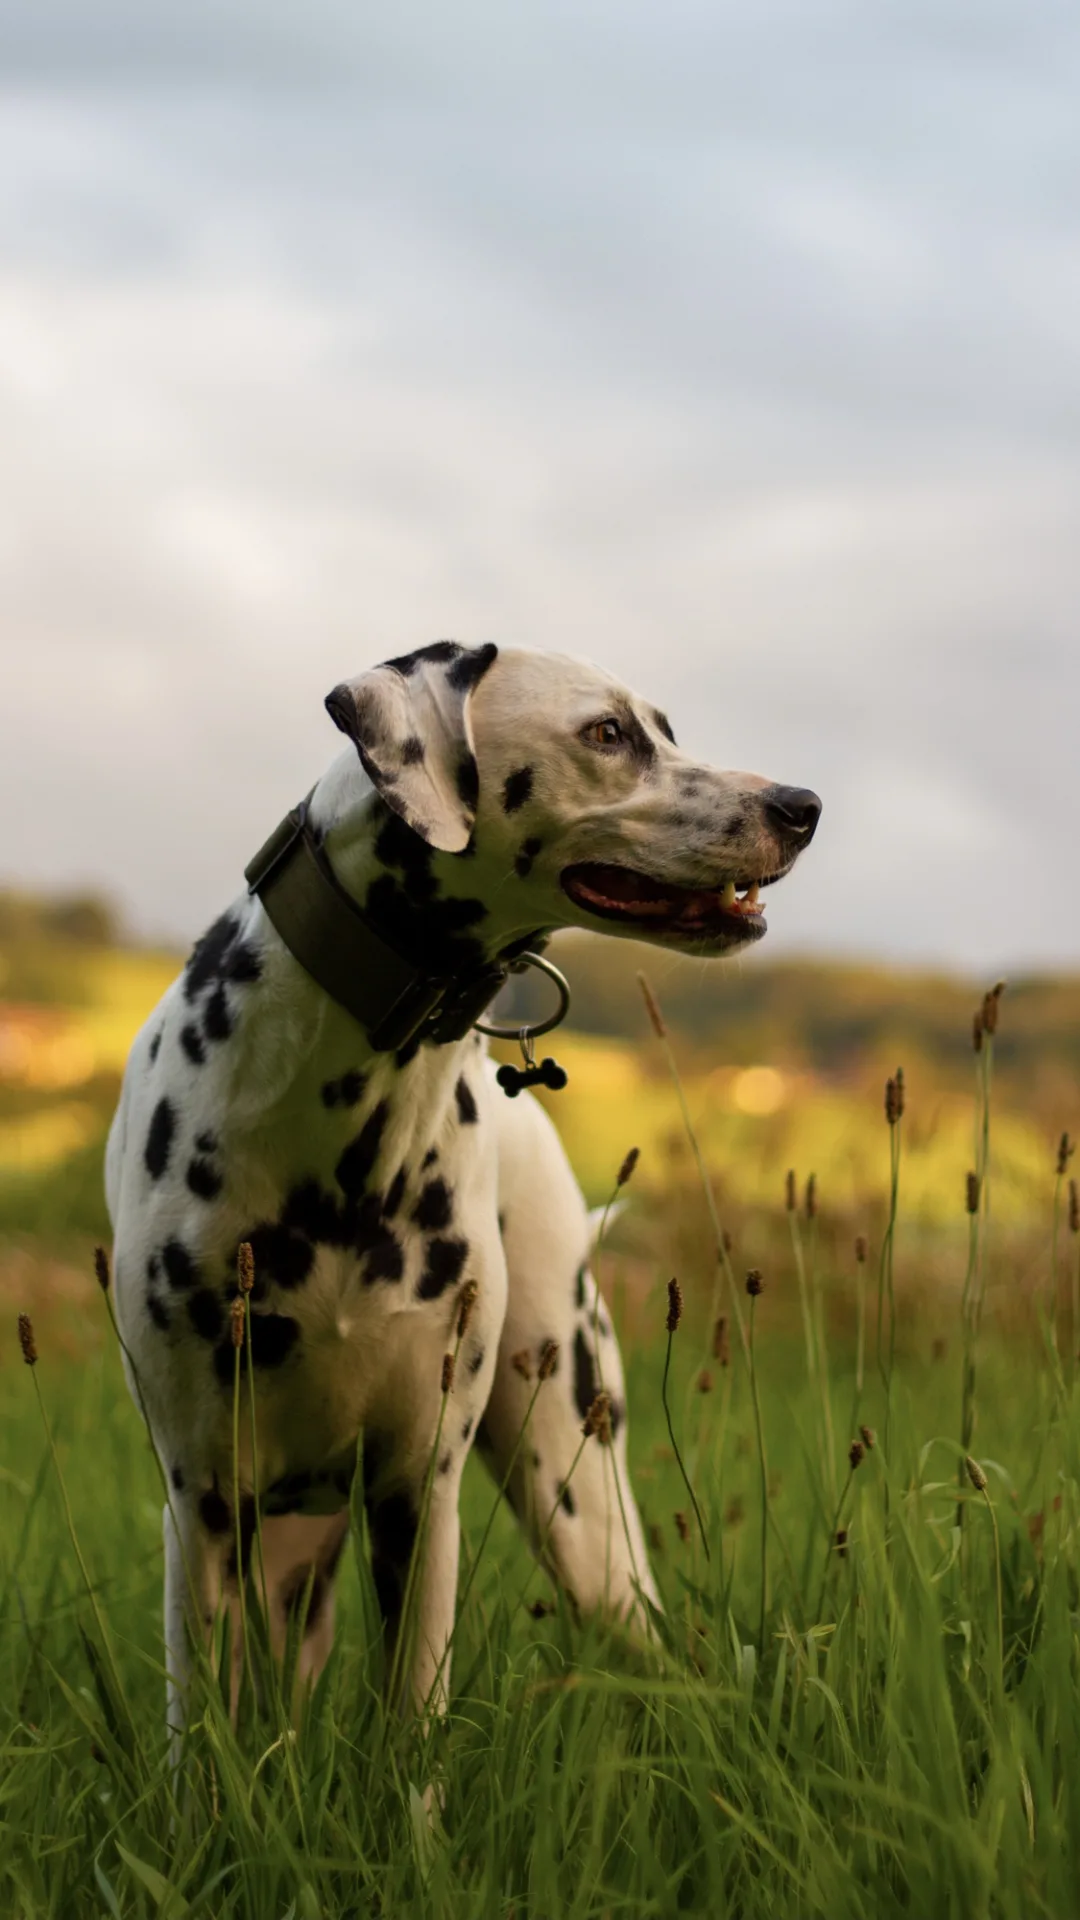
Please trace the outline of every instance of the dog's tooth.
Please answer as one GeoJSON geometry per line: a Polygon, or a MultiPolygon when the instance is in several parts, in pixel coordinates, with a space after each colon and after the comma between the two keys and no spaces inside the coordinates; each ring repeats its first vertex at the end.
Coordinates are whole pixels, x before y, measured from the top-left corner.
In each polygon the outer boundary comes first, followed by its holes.
{"type": "Polygon", "coordinates": [[[721,893],[721,905],[728,908],[734,904],[736,896],[736,891],[734,882],[730,880],[724,886],[721,893]]]}
{"type": "Polygon", "coordinates": [[[756,905],[759,895],[759,884],[756,880],[749,888],[745,896],[745,903],[751,905],[756,905]]]}

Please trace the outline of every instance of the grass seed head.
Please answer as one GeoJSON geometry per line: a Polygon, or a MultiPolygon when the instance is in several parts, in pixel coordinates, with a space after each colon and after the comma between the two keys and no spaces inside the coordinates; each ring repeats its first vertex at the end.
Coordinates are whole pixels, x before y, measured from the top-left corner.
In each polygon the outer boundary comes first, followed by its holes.
{"type": "Polygon", "coordinates": [[[796,1176],[794,1169],[789,1169],[786,1176],[785,1185],[785,1202],[786,1210],[790,1213],[795,1211],[797,1205],[796,1176]]]}
{"type": "Polygon", "coordinates": [[[859,1432],[863,1443],[867,1451],[872,1450],[875,1444],[876,1438],[875,1430],[865,1424],[860,1426],[859,1432]]]}
{"type": "Polygon", "coordinates": [[[531,1357],[528,1348],[523,1348],[515,1352],[511,1357],[511,1366],[527,1383],[531,1383],[532,1377],[531,1357]]]}
{"type": "Polygon", "coordinates": [[[640,1155],[640,1149],[635,1145],[627,1153],[620,1167],[616,1180],[616,1187],[621,1188],[627,1184],[631,1178],[638,1162],[640,1155]]]}
{"type": "Polygon", "coordinates": [[[683,1306],[683,1298],[681,1288],[677,1278],[672,1277],[668,1283],[668,1309],[666,1323],[668,1333],[672,1334],[677,1330],[682,1316],[683,1306]]]}
{"type": "Polygon", "coordinates": [[[245,1320],[246,1310],[244,1296],[238,1295],[233,1298],[230,1309],[231,1329],[231,1339],[233,1348],[238,1349],[242,1347],[244,1340],[245,1320]]]}
{"type": "Polygon", "coordinates": [[[973,1016],[972,1031],[973,1050],[977,1055],[982,1050],[984,1030],[981,1010],[977,1010],[973,1016]]]}
{"type": "Polygon", "coordinates": [[[754,1268],[748,1271],[745,1284],[747,1295],[753,1299],[759,1297],[763,1290],[763,1276],[759,1269],[754,1268]]]}
{"type": "Polygon", "coordinates": [[[1005,982],[998,982],[984,997],[981,1009],[981,1020],[983,1031],[992,1037],[997,1031],[1000,999],[1005,989],[1005,982]]]}
{"type": "Polygon", "coordinates": [[[863,1460],[866,1450],[865,1444],[861,1438],[856,1438],[851,1443],[848,1454],[849,1462],[852,1471],[856,1470],[863,1460]]]}
{"type": "Polygon", "coordinates": [[[475,1279],[471,1278],[464,1283],[459,1299],[456,1327],[456,1334],[459,1341],[465,1336],[478,1295],[479,1288],[475,1279]]]}
{"type": "Polygon", "coordinates": [[[28,1314],[20,1312],[17,1319],[18,1337],[23,1359],[28,1366],[36,1365],[38,1355],[32,1322],[28,1314]]]}
{"type": "Polygon", "coordinates": [[[690,1536],[690,1529],[686,1513],[678,1509],[673,1515],[674,1523],[681,1542],[685,1544],[689,1542],[690,1536]]]}
{"type": "Polygon", "coordinates": [[[553,1340],[547,1340],[544,1344],[542,1349],[538,1367],[538,1377],[539,1381],[545,1381],[553,1375],[557,1367],[559,1355],[559,1344],[553,1340]]]}
{"type": "Polygon", "coordinates": [[[1060,1139],[1058,1149],[1057,1166],[1056,1170],[1059,1177],[1065,1174],[1069,1160],[1074,1152],[1074,1145],[1067,1132],[1062,1132],[1060,1139]]]}
{"type": "Polygon", "coordinates": [[[650,983],[644,973],[639,972],[637,976],[650,1021],[657,1037],[664,1040],[667,1031],[659,1005],[650,983]]]}
{"type": "Polygon", "coordinates": [[[610,1413],[610,1395],[605,1391],[600,1391],[595,1396],[588,1410],[582,1429],[585,1438],[596,1435],[602,1445],[610,1445],[612,1440],[612,1431],[610,1413]]]}
{"type": "Polygon", "coordinates": [[[848,1535],[848,1529],[843,1527],[836,1529],[835,1538],[835,1545],[839,1558],[846,1558],[847,1553],[848,1535]]]}
{"type": "Polygon", "coordinates": [[[905,1087],[903,1069],[898,1067],[896,1075],[887,1081],[885,1093],[885,1116],[890,1127],[895,1126],[903,1115],[905,1103],[905,1087]]]}
{"type": "Polygon", "coordinates": [[[728,1230],[724,1229],[721,1234],[721,1244],[722,1250],[725,1255],[730,1256],[733,1250],[734,1245],[733,1238],[728,1230]]]}
{"type": "Polygon", "coordinates": [[[812,1171],[807,1179],[805,1191],[805,1214],[808,1221],[812,1220],[816,1217],[817,1211],[816,1176],[812,1171]]]}
{"type": "Polygon", "coordinates": [[[854,1244],[855,1260],[860,1265],[866,1264],[868,1256],[868,1241],[866,1235],[860,1234],[856,1236],[854,1244]]]}
{"type": "Polygon", "coordinates": [[[697,1391],[702,1394],[707,1394],[713,1390],[713,1376],[707,1368],[701,1368],[696,1383],[697,1391]]]}
{"type": "Polygon", "coordinates": [[[730,1364],[730,1345],[728,1325],[726,1316],[720,1316],[716,1319],[713,1331],[712,1352],[713,1358],[718,1361],[721,1366],[726,1367],[730,1364]]]}
{"type": "Polygon", "coordinates": [[[968,1476],[974,1488],[980,1492],[985,1492],[988,1485],[987,1477],[981,1465],[971,1456],[965,1456],[965,1465],[968,1476]]]}
{"type": "Polygon", "coordinates": [[[966,1175],[965,1192],[965,1201],[967,1214],[973,1216],[978,1214],[980,1200],[980,1183],[978,1173],[969,1170],[966,1175]]]}
{"type": "Polygon", "coordinates": [[[455,1371],[455,1358],[452,1352],[446,1352],[443,1357],[441,1375],[441,1388],[443,1395],[448,1394],[453,1386],[455,1371]]]}
{"type": "Polygon", "coordinates": [[[1076,1180],[1070,1178],[1068,1192],[1068,1223],[1070,1230],[1074,1233],[1080,1232],[1080,1189],[1076,1180]]]}
{"type": "Polygon", "coordinates": [[[246,1296],[252,1292],[255,1278],[255,1264],[253,1250],[250,1243],[245,1240],[239,1244],[237,1252],[237,1277],[240,1293],[246,1296]]]}
{"type": "Polygon", "coordinates": [[[648,1531],[648,1545],[651,1552],[658,1555],[664,1552],[664,1544],[662,1530],[658,1524],[654,1522],[649,1524],[648,1531]]]}
{"type": "Polygon", "coordinates": [[[94,1247],[93,1260],[95,1276],[102,1291],[107,1294],[110,1287],[110,1269],[108,1255],[104,1247],[99,1245],[94,1247]]]}

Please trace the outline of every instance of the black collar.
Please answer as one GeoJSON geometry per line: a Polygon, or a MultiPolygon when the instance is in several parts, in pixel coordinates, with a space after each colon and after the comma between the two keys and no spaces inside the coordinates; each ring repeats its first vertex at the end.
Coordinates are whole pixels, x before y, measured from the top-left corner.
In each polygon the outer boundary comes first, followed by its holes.
{"type": "Polygon", "coordinates": [[[355,901],[346,893],[314,838],[308,820],[309,794],[278,826],[244,870],[250,893],[259,897],[267,915],[290,952],[322,989],[360,1023],[374,1052],[391,1052],[416,1039],[442,1044],[464,1038],[506,980],[509,966],[494,960],[455,974],[431,974],[398,952],[365,919],[355,901]]]}

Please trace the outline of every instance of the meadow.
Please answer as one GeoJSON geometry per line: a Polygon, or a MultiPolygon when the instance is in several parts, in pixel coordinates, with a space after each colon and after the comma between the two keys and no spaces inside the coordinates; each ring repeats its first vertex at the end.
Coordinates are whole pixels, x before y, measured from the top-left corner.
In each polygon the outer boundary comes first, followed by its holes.
{"type": "MultiPolygon", "coordinates": [[[[1080,1908],[1080,1382],[1080,1224],[1065,1126],[1077,1083],[1060,1061],[1065,988],[1055,985],[1044,1029],[1022,1001],[959,995],[946,1046],[929,1041],[908,1008],[903,1077],[864,1006],[849,1050],[744,1018],[738,1035],[650,1025],[629,958],[587,1030],[558,1039],[572,1085],[550,1102],[592,1201],[605,1203],[628,1146],[642,1153],[605,1233],[598,1273],[621,1332],[629,1377],[631,1471],[664,1604],[640,1646],[600,1623],[582,1623],[526,1555],[497,1489],[469,1462],[451,1704],[446,1720],[418,1726],[383,1707],[384,1661],[360,1515],[342,1578],[335,1655],[310,1698],[266,1669],[255,1611],[248,1622],[252,1671],[235,1727],[210,1665],[201,1673],[181,1782],[170,1775],[162,1723],[160,1478],[124,1383],[91,1248],[105,1234],[99,1192],[101,1130],[127,1039],[176,962],[28,931],[7,944],[8,1072],[0,1103],[0,1284],[8,1330],[0,1348],[3,1448],[0,1458],[0,1913],[37,1916],[499,1916],[777,1915],[1068,1916],[1080,1908]],[[31,1313],[37,1361],[24,1365],[14,1319],[31,1313]],[[627,982],[634,1036],[618,1029],[618,998],[627,982]]],[[[682,1011],[675,982],[662,980],[664,1009],[682,1011]]]]}

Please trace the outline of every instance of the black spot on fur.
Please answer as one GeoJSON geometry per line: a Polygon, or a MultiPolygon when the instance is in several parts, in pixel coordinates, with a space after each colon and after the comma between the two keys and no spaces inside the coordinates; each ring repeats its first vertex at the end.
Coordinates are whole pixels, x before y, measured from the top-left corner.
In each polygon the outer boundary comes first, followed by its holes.
{"type": "Polygon", "coordinates": [[[146,1269],[148,1278],[152,1281],[156,1279],[160,1270],[160,1264],[157,1254],[151,1254],[147,1261],[146,1269]]]}
{"type": "Polygon", "coordinates": [[[157,1059],[162,1037],[162,1031],[159,1029],[152,1039],[149,1046],[148,1053],[150,1062],[154,1063],[157,1059]]]}
{"type": "Polygon", "coordinates": [[[268,1488],[263,1498],[263,1509],[266,1514],[281,1515],[303,1511],[307,1497],[315,1483],[315,1476],[309,1470],[298,1470],[281,1477],[268,1488]]]}
{"type": "Polygon", "coordinates": [[[386,1193],[382,1209],[384,1218],[390,1219],[394,1217],[400,1207],[404,1193],[406,1177],[404,1167],[398,1169],[386,1193]]]}
{"type": "Polygon", "coordinates": [[[464,1078],[459,1078],[455,1087],[455,1097],[459,1119],[462,1124],[475,1124],[478,1120],[478,1109],[473,1092],[464,1078]]]}
{"type": "Polygon", "coordinates": [[[460,644],[449,640],[443,640],[415,650],[406,655],[393,658],[385,663],[406,678],[411,676],[421,662],[428,661],[438,664],[453,662],[462,651],[460,644]]]}
{"type": "MultiPolygon", "coordinates": [[[[270,1313],[252,1313],[249,1317],[253,1363],[257,1367],[275,1369],[284,1363],[299,1337],[299,1324],[293,1317],[270,1313]]],[[[230,1334],[216,1346],[214,1357],[215,1370],[223,1384],[232,1386],[235,1362],[230,1334]]],[[[247,1363],[247,1343],[239,1349],[240,1371],[245,1372],[247,1363]]]]}
{"type": "Polygon", "coordinates": [[[462,649],[448,671],[447,680],[452,687],[460,691],[466,690],[478,683],[497,657],[498,649],[494,643],[487,643],[475,649],[462,649]]]}
{"type": "Polygon", "coordinates": [[[454,973],[483,965],[486,957],[481,942],[468,936],[466,930],[487,918],[489,910],[481,899],[457,896],[441,900],[418,898],[418,885],[407,876],[403,887],[390,872],[383,872],[370,884],[364,903],[364,914],[400,953],[432,973],[454,973]]]}
{"type": "Polygon", "coordinates": [[[224,1317],[224,1310],[218,1295],[205,1287],[188,1296],[187,1309],[192,1326],[200,1338],[212,1343],[220,1336],[224,1317]]]}
{"type": "Polygon", "coordinates": [[[452,1462],[452,1453],[448,1450],[442,1457],[439,1463],[438,1470],[440,1474],[444,1475],[449,1472],[452,1462]]]}
{"type": "Polygon", "coordinates": [[[404,1270],[404,1257],[402,1247],[392,1232],[384,1227],[380,1231],[373,1247],[367,1255],[364,1274],[364,1283],[369,1285],[381,1280],[392,1282],[400,1280],[404,1270]]]}
{"type": "Polygon", "coordinates": [[[438,1238],[428,1242],[426,1263],[417,1288],[418,1297],[425,1300],[438,1298],[449,1287],[458,1282],[469,1250],[467,1241],[460,1239],[438,1238]]]}
{"type": "Polygon", "coordinates": [[[425,750],[423,741],[419,736],[413,735],[406,738],[402,745],[401,752],[401,757],[403,765],[412,765],[423,764],[425,757],[425,750]]]}
{"type": "Polygon", "coordinates": [[[519,877],[523,878],[527,877],[531,871],[534,859],[542,849],[542,841],[533,835],[524,842],[515,859],[515,871],[519,877]]]}
{"type": "Polygon", "coordinates": [[[505,1212],[499,1211],[497,1214],[497,1225],[499,1234],[501,1238],[505,1236],[507,1222],[505,1212]]]}
{"type": "Polygon", "coordinates": [[[471,1376],[477,1374],[483,1365],[485,1356],[485,1350],[483,1346],[479,1346],[467,1361],[467,1370],[471,1376]]]}
{"type": "Polygon", "coordinates": [[[368,1117],[358,1135],[346,1146],[336,1166],[335,1177],[348,1197],[357,1197],[364,1192],[375,1164],[389,1113],[388,1103],[382,1100],[368,1117]]]}
{"type": "Polygon", "coordinates": [[[223,1179],[208,1159],[194,1158],[188,1165],[186,1179],[189,1190],[195,1195],[207,1201],[211,1201],[220,1195],[223,1179]]]}
{"type": "Polygon", "coordinates": [[[397,812],[385,807],[385,817],[375,842],[375,856],[384,866],[400,870],[404,876],[404,889],[410,900],[419,903],[430,901],[438,892],[439,883],[432,871],[434,850],[397,812]]]}
{"type": "Polygon", "coordinates": [[[210,1131],[205,1131],[196,1136],[195,1147],[200,1154],[213,1154],[218,1151],[219,1143],[216,1135],[210,1131]]]}
{"type": "Polygon", "coordinates": [[[724,831],[724,838],[730,840],[736,838],[743,832],[746,826],[746,817],[744,812],[736,811],[725,824],[724,831]]]}
{"type": "Polygon", "coordinates": [[[171,1471],[170,1477],[173,1488],[177,1491],[183,1491],[185,1483],[181,1467],[178,1465],[174,1465],[171,1471]]]}
{"type": "Polygon", "coordinates": [[[314,1263],[314,1250],[309,1240],[302,1235],[281,1224],[263,1222],[245,1236],[252,1248],[256,1280],[256,1297],[264,1298],[267,1280],[284,1289],[299,1287],[308,1278],[314,1263]]]}
{"type": "Polygon", "coordinates": [[[162,1263],[171,1286],[178,1290],[186,1290],[196,1285],[200,1278],[199,1267],[182,1241],[172,1238],[162,1248],[162,1263]]]}
{"type": "Polygon", "coordinates": [[[463,1441],[467,1441],[472,1431],[473,1423],[471,1415],[464,1421],[461,1431],[461,1436],[463,1441]]]}
{"type": "Polygon", "coordinates": [[[662,711],[654,710],[653,719],[658,731],[675,746],[675,737],[668,718],[662,711]]]}
{"type": "Polygon", "coordinates": [[[560,1506],[569,1515],[573,1517],[576,1513],[576,1506],[570,1486],[565,1483],[560,1483],[558,1497],[560,1506]]]}
{"type": "Polygon", "coordinates": [[[474,813],[477,807],[479,798],[479,778],[477,762],[473,754],[469,751],[459,760],[456,772],[456,784],[458,795],[464,806],[474,813]]]}
{"type": "Polygon", "coordinates": [[[146,1298],[147,1310],[152,1321],[161,1331],[167,1331],[171,1323],[169,1314],[165,1306],[155,1293],[148,1292],[146,1298]]]}
{"type": "Polygon", "coordinates": [[[575,1303],[578,1309],[584,1309],[586,1305],[586,1268],[584,1264],[578,1268],[575,1280],[575,1303]]]}
{"type": "Polygon", "coordinates": [[[414,1223],[426,1231],[440,1231],[450,1224],[452,1212],[452,1193],[443,1179],[436,1178],[425,1185],[412,1215],[414,1223]]]}
{"type": "Polygon", "coordinates": [[[230,1037],[233,1031],[234,1023],[223,983],[219,983],[209,996],[205,1004],[203,1014],[203,1028],[207,1039],[216,1042],[224,1041],[230,1037]]]}
{"type": "Polygon", "coordinates": [[[417,1514],[410,1496],[405,1491],[396,1491],[380,1499],[368,1499],[368,1514],[373,1582],[384,1621],[394,1627],[399,1617],[409,1565],[417,1533],[417,1514]]]}
{"type": "Polygon", "coordinates": [[[204,1042],[196,1027],[191,1023],[186,1023],[180,1033],[180,1043],[187,1057],[193,1064],[201,1066],[205,1061],[206,1056],[204,1042]]]}
{"type": "Polygon", "coordinates": [[[229,1508],[219,1489],[215,1475],[213,1487],[205,1491],[199,1498],[198,1507],[200,1518],[207,1531],[214,1535],[221,1535],[228,1532],[232,1523],[229,1508]]]}
{"type": "Polygon", "coordinates": [[[261,963],[255,949],[240,938],[240,924],[230,912],[221,916],[196,944],[185,969],[184,994],[190,1004],[210,982],[227,980],[239,984],[248,984],[261,976],[261,963]]]}
{"type": "Polygon", "coordinates": [[[167,1168],[176,1121],[173,1106],[167,1098],[163,1097],[158,1102],[153,1112],[144,1150],[145,1165],[152,1178],[157,1181],[167,1168]]]}
{"type": "Polygon", "coordinates": [[[321,1095],[324,1105],[331,1108],[339,1105],[348,1108],[354,1107],[360,1101],[366,1086],[366,1076],[357,1070],[349,1070],[338,1079],[329,1081],[321,1088],[321,1095]]]}
{"type": "Polygon", "coordinates": [[[599,1382],[595,1368],[594,1357],[582,1331],[579,1327],[575,1335],[574,1348],[574,1389],[576,1405],[583,1421],[599,1389],[599,1382]]]}
{"type": "Polygon", "coordinates": [[[421,1163],[422,1169],[426,1170],[438,1160],[438,1151],[435,1147],[431,1147],[426,1152],[421,1163]]]}
{"type": "Polygon", "coordinates": [[[348,1243],[342,1213],[333,1194],[322,1188],[316,1179],[309,1178],[293,1187],[288,1194],[282,1212],[281,1224],[291,1230],[314,1242],[342,1246],[348,1243]]]}
{"type": "Polygon", "coordinates": [[[509,814],[519,810],[530,798],[533,788],[533,768],[527,765],[509,774],[504,782],[503,803],[504,811],[509,814]]]}

